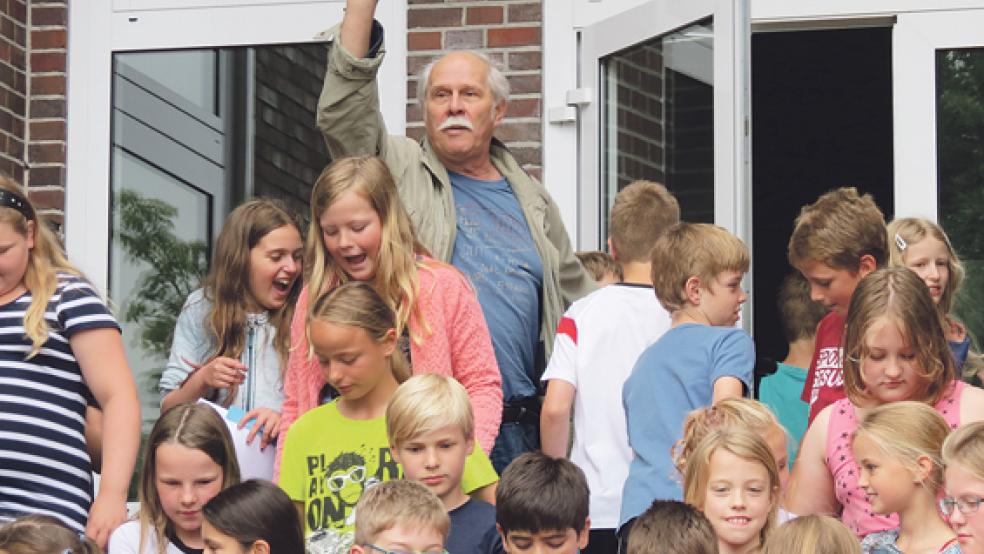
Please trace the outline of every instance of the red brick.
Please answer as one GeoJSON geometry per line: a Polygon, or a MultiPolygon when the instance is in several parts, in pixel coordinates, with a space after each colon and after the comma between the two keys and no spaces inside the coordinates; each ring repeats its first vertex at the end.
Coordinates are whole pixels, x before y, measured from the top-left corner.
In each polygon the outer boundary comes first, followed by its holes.
{"type": "Polygon", "coordinates": [[[513,28],[496,28],[488,30],[488,48],[500,47],[541,45],[540,35],[541,29],[538,27],[515,27],[513,28]]]}
{"type": "Polygon", "coordinates": [[[67,23],[67,8],[56,6],[38,6],[32,8],[32,25],[37,26],[65,26],[67,23]]]}
{"type": "Polygon", "coordinates": [[[509,52],[509,69],[516,70],[539,70],[542,66],[542,52],[538,51],[534,52],[509,52]]]}
{"type": "Polygon", "coordinates": [[[438,57],[435,55],[412,55],[407,57],[407,68],[408,74],[414,76],[418,75],[423,67],[438,57]]]}
{"type": "Polygon", "coordinates": [[[12,66],[21,70],[22,72],[26,67],[25,57],[26,55],[25,50],[19,46],[13,46],[10,51],[10,62],[12,66]]]}
{"type": "Polygon", "coordinates": [[[66,138],[66,127],[64,119],[54,121],[32,121],[29,128],[31,140],[60,140],[64,141],[66,138]]]}
{"type": "Polygon", "coordinates": [[[31,102],[31,117],[40,119],[51,118],[64,118],[66,114],[66,101],[63,99],[33,99],[31,102]]]}
{"type": "Polygon", "coordinates": [[[13,20],[20,22],[26,22],[27,19],[26,14],[26,3],[22,0],[10,0],[8,4],[8,11],[6,12],[13,20]]]}
{"type": "Polygon", "coordinates": [[[437,50],[442,48],[441,32],[436,31],[434,32],[412,32],[408,33],[408,50],[437,50]]]}
{"type": "Polygon", "coordinates": [[[535,142],[540,140],[541,134],[540,124],[537,122],[512,122],[507,120],[497,128],[494,135],[500,140],[504,142],[535,142]]]}
{"type": "Polygon", "coordinates": [[[421,105],[417,103],[407,103],[406,115],[407,121],[422,121],[423,117],[423,111],[421,105]]]}
{"type": "Polygon", "coordinates": [[[508,19],[510,23],[515,22],[538,22],[542,21],[542,8],[540,3],[530,3],[526,4],[513,4],[509,6],[508,19]]]}
{"type": "Polygon", "coordinates": [[[430,8],[426,9],[410,9],[408,12],[408,29],[427,27],[447,27],[460,26],[462,23],[462,16],[463,10],[460,8],[430,8]]]}
{"type": "Polygon", "coordinates": [[[477,49],[482,47],[484,40],[483,31],[480,29],[474,29],[470,30],[450,31],[445,32],[445,47],[448,49],[477,49]]]}
{"type": "Polygon", "coordinates": [[[65,49],[67,42],[67,34],[65,29],[46,29],[32,31],[30,37],[32,49],[65,49]]]}
{"type": "Polygon", "coordinates": [[[63,75],[46,75],[42,76],[31,76],[31,87],[33,95],[65,95],[66,91],[66,77],[63,75]]]}
{"type": "Polygon", "coordinates": [[[60,166],[43,166],[31,169],[30,176],[31,183],[37,186],[64,186],[64,167],[60,166]]]}
{"type": "MultiPolygon", "coordinates": [[[[408,79],[407,84],[407,92],[406,96],[408,101],[416,99],[417,87],[417,79],[408,79]]],[[[417,75],[409,72],[407,73],[414,78],[417,75]]]]}
{"type": "Polygon", "coordinates": [[[409,0],[408,3],[409,5],[428,4],[441,4],[445,3],[445,0],[409,0]]]}
{"type": "Polygon", "coordinates": [[[503,22],[503,6],[481,6],[479,7],[468,7],[466,14],[466,24],[469,25],[495,24],[503,22]]]}
{"type": "Polygon", "coordinates": [[[28,149],[28,156],[30,164],[43,163],[65,163],[65,143],[47,143],[45,144],[31,144],[28,149]]]}
{"type": "MultiPolygon", "coordinates": [[[[28,187],[28,193],[29,199],[40,209],[64,209],[64,189],[55,189],[37,190],[32,187],[28,187]]],[[[35,179],[34,169],[29,174],[30,183],[33,185],[38,184],[35,179]]]]}
{"type": "MultiPolygon", "coordinates": [[[[0,17],[0,36],[16,42],[16,28],[17,26],[13,20],[5,17],[0,17]]],[[[5,12],[0,12],[1,13],[7,13],[5,12]]]]}
{"type": "Polygon", "coordinates": [[[507,78],[510,83],[511,93],[518,94],[537,93],[541,92],[541,75],[537,74],[533,75],[519,75],[507,76],[507,78]]]}
{"type": "Polygon", "coordinates": [[[31,66],[32,72],[55,72],[59,71],[64,72],[65,70],[66,57],[64,53],[56,52],[51,52],[47,53],[31,53],[31,66]]]}
{"type": "Polygon", "coordinates": [[[540,100],[535,98],[529,98],[527,99],[514,99],[509,101],[507,112],[507,116],[514,117],[540,117],[540,100]]]}

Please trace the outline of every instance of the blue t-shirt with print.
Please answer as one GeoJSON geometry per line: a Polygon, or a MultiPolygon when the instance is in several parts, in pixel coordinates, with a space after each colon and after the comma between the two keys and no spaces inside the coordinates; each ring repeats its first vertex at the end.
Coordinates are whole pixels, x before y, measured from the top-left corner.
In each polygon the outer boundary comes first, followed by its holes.
{"type": "Polygon", "coordinates": [[[540,333],[540,298],[543,280],[543,270],[541,258],[530,233],[525,216],[512,189],[504,178],[492,181],[477,180],[449,171],[456,211],[456,236],[451,263],[469,277],[474,286],[488,326],[502,378],[504,401],[509,401],[536,395],[535,355],[540,333]]]}
{"type": "Polygon", "coordinates": [[[747,390],[751,390],[755,359],[754,344],[750,336],[741,329],[686,323],[672,328],[641,354],[624,386],[622,395],[629,441],[634,455],[624,487],[619,526],[642,513],[657,499],[682,500],[681,479],[674,466],[670,454],[671,448],[681,438],[683,422],[689,412],[712,404],[714,382],[723,377],[734,377],[741,381],[747,390]]]}

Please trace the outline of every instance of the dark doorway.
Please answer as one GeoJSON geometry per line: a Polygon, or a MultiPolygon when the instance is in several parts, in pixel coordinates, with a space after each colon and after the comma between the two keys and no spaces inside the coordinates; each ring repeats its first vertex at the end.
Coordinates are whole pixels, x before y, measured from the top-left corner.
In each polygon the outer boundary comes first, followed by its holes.
{"type": "Polygon", "coordinates": [[[861,29],[755,33],[752,38],[753,187],[753,243],[752,266],[754,274],[754,334],[758,357],[782,361],[787,349],[780,327],[776,299],[779,283],[792,269],[787,263],[786,246],[801,206],[812,202],[825,191],[842,186],[853,186],[873,195],[888,220],[893,212],[892,28],[865,28],[861,29]]]}

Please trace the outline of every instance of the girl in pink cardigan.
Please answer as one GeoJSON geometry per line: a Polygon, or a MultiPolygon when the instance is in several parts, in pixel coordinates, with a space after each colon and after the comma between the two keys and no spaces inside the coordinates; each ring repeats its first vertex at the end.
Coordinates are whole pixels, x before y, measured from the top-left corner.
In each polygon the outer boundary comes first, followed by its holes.
{"type": "MultiPolygon", "coordinates": [[[[467,279],[457,269],[428,257],[424,248],[414,239],[409,219],[401,203],[391,173],[380,159],[368,156],[339,159],[326,168],[313,187],[311,201],[311,222],[307,239],[305,284],[295,308],[291,331],[291,351],[284,381],[285,396],[282,410],[281,437],[301,414],[319,405],[325,384],[318,360],[312,357],[304,323],[312,298],[350,280],[368,281],[396,312],[401,345],[414,373],[435,373],[455,377],[468,392],[475,415],[476,437],[486,454],[491,450],[498,432],[502,408],[501,378],[486,323],[475,293],[467,279]]],[[[277,458],[278,474],[283,441],[279,441],[277,458]]]]}

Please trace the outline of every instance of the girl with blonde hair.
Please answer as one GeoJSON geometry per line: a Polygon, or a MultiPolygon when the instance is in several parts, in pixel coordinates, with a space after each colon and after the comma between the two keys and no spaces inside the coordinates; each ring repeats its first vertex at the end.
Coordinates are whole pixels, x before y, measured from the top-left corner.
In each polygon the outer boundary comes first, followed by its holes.
{"type": "Polygon", "coordinates": [[[158,419],[147,438],[139,481],[138,495],[140,510],[137,519],[124,524],[114,531],[109,543],[109,551],[115,554],[176,554],[205,547],[202,538],[203,506],[221,491],[240,482],[240,472],[230,433],[225,423],[215,410],[205,404],[184,403],[169,409],[158,419]]]}
{"type": "MultiPolygon", "coordinates": [[[[314,300],[307,317],[307,342],[317,360],[323,379],[338,391],[338,397],[303,414],[290,428],[285,437],[279,483],[303,515],[309,550],[316,552],[347,552],[354,537],[355,506],[365,491],[381,482],[403,478],[403,471],[390,451],[385,416],[385,411],[399,384],[409,379],[409,371],[398,345],[397,315],[369,283],[354,281],[340,286],[314,300]]],[[[488,459],[480,449],[474,449],[465,462],[461,485],[463,492],[468,493],[497,482],[497,477],[488,459]]]]}
{"type": "Polygon", "coordinates": [[[942,449],[945,483],[945,496],[941,503],[942,513],[949,517],[949,523],[957,534],[961,548],[965,554],[984,554],[984,513],[979,509],[984,498],[984,422],[976,422],[962,426],[950,434],[944,442],[942,449]]]}
{"type": "Polygon", "coordinates": [[[956,297],[964,280],[965,272],[962,264],[947,235],[938,224],[924,218],[898,218],[889,223],[887,227],[889,242],[889,266],[906,267],[915,272],[925,283],[944,323],[944,330],[959,371],[964,370],[968,376],[974,375],[983,365],[978,354],[972,354],[972,339],[965,325],[952,314],[956,297]]]}
{"type": "Polygon", "coordinates": [[[0,467],[0,524],[21,514],[38,513],[55,516],[78,533],[84,533],[104,546],[111,531],[125,519],[126,493],[139,445],[140,413],[135,384],[124,353],[120,329],[101,296],[66,257],[47,220],[38,213],[17,183],[0,175],[0,377],[4,399],[0,406],[0,467]],[[90,457],[86,450],[84,417],[89,391],[106,416],[101,420],[102,452],[102,478],[97,496],[93,502],[90,457]]]}
{"type": "Polygon", "coordinates": [[[937,495],[943,483],[943,471],[941,449],[950,429],[943,417],[925,403],[902,401],[879,406],[866,414],[854,434],[853,453],[860,466],[859,485],[868,496],[872,511],[879,514],[898,514],[899,528],[868,534],[861,543],[863,551],[884,554],[906,554],[928,553],[960,554],[956,536],[938,512],[937,495]]]}
{"type": "Polygon", "coordinates": [[[297,417],[321,404],[326,383],[316,360],[308,355],[310,348],[305,325],[318,298],[347,282],[358,281],[369,283],[396,315],[395,331],[400,350],[414,373],[438,373],[456,378],[467,390],[475,413],[476,437],[485,452],[491,449],[498,431],[502,408],[501,380],[487,326],[475,293],[467,279],[454,267],[432,259],[414,238],[409,218],[403,208],[392,176],[382,159],[367,156],[340,159],[328,166],[315,183],[311,199],[311,221],[306,246],[306,284],[299,297],[291,329],[292,347],[285,383],[285,397],[281,429],[285,432],[297,417]]]}
{"type": "Polygon", "coordinates": [[[862,554],[861,547],[856,537],[838,520],[828,516],[808,515],[793,519],[776,528],[765,542],[763,554],[784,554],[799,553],[822,554],[862,554]]]}
{"type": "Polygon", "coordinates": [[[702,439],[687,462],[684,477],[684,500],[704,512],[715,532],[721,554],[742,554],[758,552],[776,524],[780,490],[779,472],[770,448],[758,434],[739,426],[731,426],[713,431],[702,439]]]}
{"type": "Polygon", "coordinates": [[[190,294],[177,320],[169,359],[159,385],[163,409],[205,397],[226,407],[235,406],[242,409],[240,428],[252,422],[247,443],[262,431],[261,448],[276,439],[280,432],[280,414],[283,397],[282,375],[288,359],[291,317],[300,286],[302,247],[300,229],[293,217],[278,202],[268,199],[255,199],[238,206],[228,217],[217,240],[210,268],[202,288],[190,294]]]}
{"type": "Polygon", "coordinates": [[[874,532],[891,530],[899,527],[898,516],[876,514],[859,482],[860,469],[851,448],[851,437],[866,413],[879,406],[905,400],[918,401],[933,407],[952,428],[984,418],[984,391],[957,380],[955,366],[937,310],[923,281],[909,269],[897,267],[877,270],[863,279],[852,296],[846,322],[843,358],[844,398],[822,410],[806,432],[786,497],[788,511],[801,515],[818,513],[836,515],[860,538],[874,532]]]}

